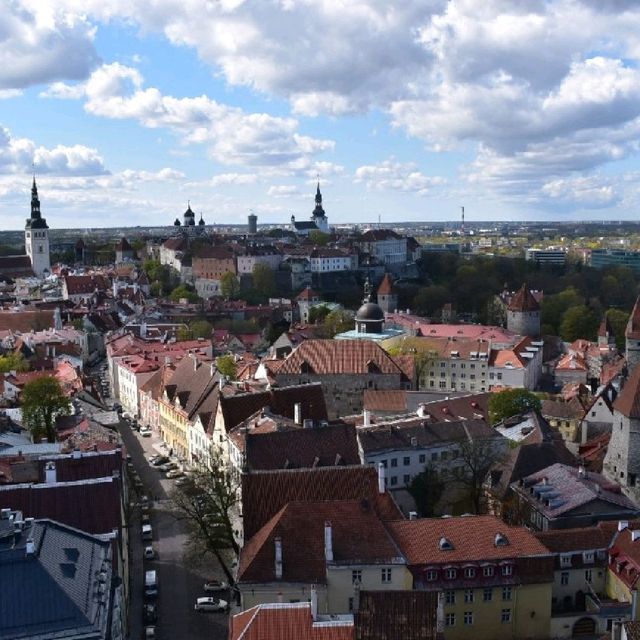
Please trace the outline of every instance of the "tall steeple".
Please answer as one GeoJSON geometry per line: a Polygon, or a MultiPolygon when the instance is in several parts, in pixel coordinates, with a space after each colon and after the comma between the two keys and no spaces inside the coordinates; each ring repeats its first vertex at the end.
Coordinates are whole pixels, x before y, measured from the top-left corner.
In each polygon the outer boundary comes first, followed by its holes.
{"type": "Polygon", "coordinates": [[[26,252],[31,262],[32,270],[38,277],[42,277],[51,271],[50,260],[48,230],[48,226],[45,219],[41,215],[40,204],[35,176],[34,174],[31,192],[31,207],[30,218],[26,219],[25,232],[25,244],[26,252]]]}
{"type": "Polygon", "coordinates": [[[38,194],[35,174],[34,173],[31,194],[31,219],[41,219],[40,204],[38,194]]]}
{"type": "Polygon", "coordinates": [[[328,224],[328,220],[322,205],[322,195],[320,189],[320,185],[318,180],[315,198],[315,207],[312,214],[312,220],[320,230],[326,233],[329,232],[328,224]]]}

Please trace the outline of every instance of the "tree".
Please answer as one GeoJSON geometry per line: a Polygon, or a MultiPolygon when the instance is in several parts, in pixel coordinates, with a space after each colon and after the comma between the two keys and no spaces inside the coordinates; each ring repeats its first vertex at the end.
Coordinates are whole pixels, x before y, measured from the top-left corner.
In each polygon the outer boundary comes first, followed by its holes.
{"type": "Polygon", "coordinates": [[[275,275],[272,269],[266,264],[258,262],[253,266],[252,274],[253,286],[263,297],[267,298],[273,296],[276,290],[276,286],[275,275]]]}
{"type": "Polygon", "coordinates": [[[590,309],[584,305],[572,306],[564,312],[559,329],[561,338],[569,343],[581,338],[589,340],[593,339],[596,335],[599,323],[599,317],[590,309]]]}
{"type": "Polygon", "coordinates": [[[629,317],[629,313],[618,309],[609,309],[606,314],[614,334],[618,348],[624,348],[625,340],[625,333],[626,327],[629,317]]]}
{"type": "Polygon", "coordinates": [[[213,327],[211,323],[206,320],[195,320],[190,323],[189,328],[193,339],[203,338],[206,340],[211,340],[213,327]]]}
{"type": "Polygon", "coordinates": [[[307,235],[311,243],[316,246],[326,246],[330,239],[330,235],[319,230],[313,230],[307,235]]]}
{"type": "Polygon", "coordinates": [[[422,517],[433,517],[436,513],[436,507],[441,497],[445,487],[445,482],[435,469],[427,465],[423,472],[413,478],[407,489],[414,500],[418,514],[422,517]]]}
{"type": "Polygon", "coordinates": [[[321,304],[312,307],[309,311],[308,320],[310,324],[318,324],[324,321],[330,312],[329,307],[323,304],[321,304]]]}
{"type": "Polygon", "coordinates": [[[496,445],[494,439],[477,439],[463,442],[460,447],[460,451],[457,460],[461,463],[458,467],[459,471],[455,475],[455,480],[464,489],[465,497],[476,515],[482,512],[482,500],[484,493],[484,483],[492,467],[500,462],[500,456],[497,456],[496,445]]]}
{"type": "Polygon", "coordinates": [[[327,338],[333,338],[336,334],[351,330],[354,326],[354,320],[352,315],[347,311],[338,307],[329,313],[324,320],[322,332],[327,338]]]}
{"type": "Polygon", "coordinates": [[[404,338],[398,346],[393,346],[387,350],[391,356],[408,355],[413,357],[417,383],[419,388],[426,388],[427,384],[425,377],[431,363],[438,355],[433,351],[424,347],[424,339],[418,338],[404,338]]]}
{"type": "Polygon", "coordinates": [[[219,448],[211,447],[208,463],[200,462],[192,472],[188,483],[182,487],[174,489],[171,498],[179,518],[187,521],[189,536],[192,542],[201,544],[206,552],[210,553],[216,558],[230,585],[234,583],[232,565],[227,556],[230,550],[235,557],[239,551],[239,546],[235,538],[232,518],[235,512],[239,487],[235,476],[226,465],[219,448]]]}
{"type": "Polygon", "coordinates": [[[237,297],[240,289],[239,283],[236,276],[232,272],[228,271],[223,274],[220,281],[221,291],[223,297],[230,299],[237,297]]]}
{"type": "Polygon", "coordinates": [[[29,365],[21,353],[16,353],[12,352],[2,356],[0,356],[0,373],[8,373],[11,371],[23,372],[29,370],[29,365]]]}
{"type": "Polygon", "coordinates": [[[174,302],[178,302],[182,299],[186,299],[189,303],[193,303],[199,300],[197,293],[184,284],[182,284],[173,289],[169,297],[174,302]]]}
{"type": "Polygon", "coordinates": [[[219,356],[216,360],[216,366],[219,372],[223,375],[232,380],[236,379],[237,373],[237,366],[234,357],[230,354],[219,356]]]}
{"type": "Polygon", "coordinates": [[[58,380],[51,376],[45,376],[36,379],[26,384],[21,395],[21,404],[23,420],[31,432],[34,442],[45,436],[49,442],[56,442],[56,436],[54,423],[57,415],[67,415],[70,411],[70,400],[65,396],[58,380]]]}
{"type": "Polygon", "coordinates": [[[540,410],[541,406],[541,401],[536,395],[525,389],[506,389],[506,390],[492,394],[489,400],[489,415],[492,424],[495,424],[507,418],[534,410],[540,410]]]}

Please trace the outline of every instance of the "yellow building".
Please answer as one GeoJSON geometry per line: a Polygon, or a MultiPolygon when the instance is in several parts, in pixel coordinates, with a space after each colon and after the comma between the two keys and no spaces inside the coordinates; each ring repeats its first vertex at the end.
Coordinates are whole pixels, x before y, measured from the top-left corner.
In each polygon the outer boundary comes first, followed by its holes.
{"type": "Polygon", "coordinates": [[[443,592],[444,632],[447,640],[543,639],[549,638],[553,576],[553,559],[549,551],[524,527],[510,527],[494,516],[470,516],[466,517],[399,521],[388,524],[389,530],[407,561],[415,589],[443,592]]]}
{"type": "Polygon", "coordinates": [[[340,614],[353,612],[360,591],[406,590],[411,588],[412,579],[400,554],[373,507],[356,500],[350,501],[304,502],[289,502],[246,543],[241,552],[238,571],[237,583],[241,596],[241,607],[245,610],[258,604],[270,602],[297,602],[309,600],[312,586],[316,586],[318,597],[318,614],[340,614]]]}

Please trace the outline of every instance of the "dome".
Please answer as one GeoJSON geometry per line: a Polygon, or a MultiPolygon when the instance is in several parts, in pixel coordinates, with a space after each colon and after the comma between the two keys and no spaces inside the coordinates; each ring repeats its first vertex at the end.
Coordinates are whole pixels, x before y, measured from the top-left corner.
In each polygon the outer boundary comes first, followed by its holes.
{"type": "Polygon", "coordinates": [[[384,313],[382,309],[378,304],[371,302],[367,302],[360,307],[356,315],[356,321],[384,321],[384,313]]]}

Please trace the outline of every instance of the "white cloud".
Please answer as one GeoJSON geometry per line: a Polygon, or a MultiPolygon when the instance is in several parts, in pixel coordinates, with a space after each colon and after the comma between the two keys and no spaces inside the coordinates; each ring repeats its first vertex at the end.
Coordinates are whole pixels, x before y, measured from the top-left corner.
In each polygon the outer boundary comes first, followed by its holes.
{"type": "Polygon", "coordinates": [[[230,173],[226,173],[224,174],[218,174],[212,178],[210,184],[215,187],[230,185],[243,185],[254,184],[257,180],[257,174],[230,173]]]}
{"type": "Polygon", "coordinates": [[[0,174],[29,174],[32,170],[32,163],[35,163],[35,169],[38,174],[51,174],[61,176],[83,176],[104,174],[108,173],[104,165],[104,161],[96,149],[80,145],[67,146],[59,145],[51,149],[41,146],[37,147],[33,141],[27,138],[19,138],[13,137],[8,129],[0,127],[0,174]]]}
{"type": "Polygon", "coordinates": [[[547,182],[542,187],[542,194],[547,197],[557,202],[564,202],[589,208],[609,207],[617,203],[622,198],[610,180],[602,177],[592,176],[588,177],[577,177],[569,179],[558,179],[547,182]]]}
{"type": "Polygon", "coordinates": [[[298,187],[294,185],[273,185],[269,187],[267,194],[271,197],[280,198],[287,198],[295,196],[301,196],[300,191],[298,187]]]}
{"type": "Polygon", "coordinates": [[[93,44],[95,30],[79,11],[65,11],[54,3],[35,0],[0,1],[0,47],[2,51],[0,58],[0,89],[21,89],[37,84],[64,79],[84,79],[99,60],[93,44]]]}
{"type": "Polygon", "coordinates": [[[428,176],[420,172],[414,163],[401,163],[391,159],[375,165],[369,165],[358,167],[355,172],[354,181],[358,183],[365,183],[368,189],[387,190],[393,190],[403,192],[413,192],[424,196],[435,186],[441,185],[446,182],[444,178],[436,176],[428,176]]]}

